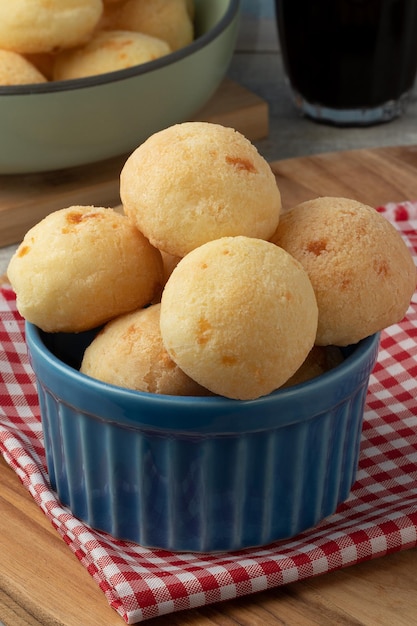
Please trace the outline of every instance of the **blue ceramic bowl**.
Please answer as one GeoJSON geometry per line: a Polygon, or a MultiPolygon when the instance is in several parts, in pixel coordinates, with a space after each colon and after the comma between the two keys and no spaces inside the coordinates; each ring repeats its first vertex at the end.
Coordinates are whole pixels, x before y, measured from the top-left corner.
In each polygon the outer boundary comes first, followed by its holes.
{"type": "Polygon", "coordinates": [[[256,400],[239,401],[216,397],[175,397],[136,392],[100,382],[77,371],[85,347],[92,339],[91,332],[77,335],[47,334],[27,322],[26,333],[31,363],[36,374],[50,481],[61,502],[69,507],[74,515],[93,527],[146,546],[178,551],[228,551],[263,545],[295,535],[313,526],[336,510],[337,506],[348,497],[356,475],[364,406],[370,374],[377,358],[379,335],[374,335],[346,349],[343,363],[327,373],[306,383],[280,390],[256,400]]]}

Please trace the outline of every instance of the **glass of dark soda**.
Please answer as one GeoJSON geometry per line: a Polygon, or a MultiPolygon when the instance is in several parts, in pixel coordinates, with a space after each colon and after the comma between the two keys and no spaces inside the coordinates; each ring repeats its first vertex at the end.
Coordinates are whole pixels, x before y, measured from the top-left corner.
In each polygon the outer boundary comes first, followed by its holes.
{"type": "Polygon", "coordinates": [[[285,70],[295,105],[301,113],[315,120],[338,125],[368,125],[388,121],[399,116],[405,111],[415,79],[417,67],[417,0],[275,0],[278,32],[285,70]]]}

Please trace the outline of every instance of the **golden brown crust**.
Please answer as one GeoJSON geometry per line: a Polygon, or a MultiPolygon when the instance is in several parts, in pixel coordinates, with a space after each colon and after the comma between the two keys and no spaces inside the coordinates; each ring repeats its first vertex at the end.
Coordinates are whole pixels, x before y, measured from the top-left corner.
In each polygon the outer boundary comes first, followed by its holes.
{"type": "Polygon", "coordinates": [[[158,293],[162,285],[163,271],[161,255],[132,224],[127,218],[112,210],[101,207],[74,206],[54,212],[30,229],[10,261],[7,274],[11,284],[16,293],[18,310],[24,318],[46,331],[77,332],[95,327],[121,314],[148,304],[158,293]]]}
{"type": "Polygon", "coordinates": [[[160,305],[156,304],[147,308],[123,315],[109,322],[93,341],[85,352],[81,368],[81,372],[105,382],[135,390],[159,394],[189,396],[211,395],[210,393],[191,379],[172,361],[163,345],[159,324],[160,314],[160,305]]]}
{"type": "Polygon", "coordinates": [[[196,247],[210,240],[225,236],[245,235],[268,240],[277,227],[281,206],[280,193],[270,166],[249,140],[233,129],[216,124],[201,122],[187,122],[172,126],[153,135],[133,152],[127,160],[121,173],[120,192],[125,212],[157,248],[176,256],[182,257],[196,247]]]}
{"type": "Polygon", "coordinates": [[[292,254],[305,268],[315,289],[319,310],[319,319],[316,343],[320,345],[348,345],[399,321],[404,317],[416,285],[416,270],[412,257],[399,233],[391,223],[374,209],[354,200],[343,198],[322,197],[305,202],[284,212],[272,241],[292,254]]]}
{"type": "Polygon", "coordinates": [[[313,290],[307,275],[299,263],[284,251],[264,240],[239,236],[223,238],[209,242],[194,250],[182,259],[173,271],[163,291],[161,303],[161,332],[165,346],[172,359],[192,378],[214,393],[236,399],[251,399],[269,393],[283,384],[301,365],[314,343],[317,324],[317,307],[313,290]]]}

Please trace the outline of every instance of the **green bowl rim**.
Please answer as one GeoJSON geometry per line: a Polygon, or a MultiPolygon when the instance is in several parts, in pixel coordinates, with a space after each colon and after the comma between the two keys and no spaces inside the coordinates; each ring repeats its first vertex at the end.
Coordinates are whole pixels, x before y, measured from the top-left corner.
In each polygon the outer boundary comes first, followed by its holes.
{"type": "Polygon", "coordinates": [[[92,87],[98,85],[106,84],[127,79],[147,73],[175,63],[205,47],[214,40],[232,23],[239,11],[240,0],[230,0],[229,5],[224,15],[214,27],[196,39],[188,45],[176,51],[152,61],[121,70],[93,76],[76,79],[60,81],[51,81],[44,83],[4,86],[0,86],[0,95],[19,95],[53,93],[58,92],[92,87]]]}

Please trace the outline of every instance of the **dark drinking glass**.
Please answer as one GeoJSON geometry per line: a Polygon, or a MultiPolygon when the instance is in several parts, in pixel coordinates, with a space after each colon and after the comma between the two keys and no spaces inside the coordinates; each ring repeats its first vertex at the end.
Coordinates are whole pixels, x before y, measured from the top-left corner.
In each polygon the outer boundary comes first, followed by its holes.
{"type": "Polygon", "coordinates": [[[277,24],[285,71],[296,106],[304,114],[314,119],[339,125],[367,125],[391,120],[404,112],[410,96],[417,70],[417,0],[276,0],[277,24]]]}

